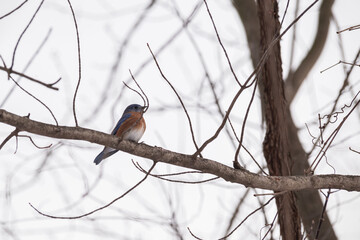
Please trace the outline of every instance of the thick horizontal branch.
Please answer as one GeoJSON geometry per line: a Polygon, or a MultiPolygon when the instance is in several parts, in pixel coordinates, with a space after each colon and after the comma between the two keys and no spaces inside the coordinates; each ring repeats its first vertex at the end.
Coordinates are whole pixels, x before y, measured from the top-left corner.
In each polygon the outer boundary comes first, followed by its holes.
{"type": "Polygon", "coordinates": [[[52,138],[77,140],[81,140],[108,146],[138,156],[150,159],[154,161],[161,162],[178,166],[197,170],[218,176],[229,182],[241,184],[247,187],[259,188],[277,191],[312,189],[323,189],[327,188],[348,190],[349,191],[360,191],[360,176],[342,175],[334,175],[294,176],[263,176],[255,174],[245,170],[237,170],[215,161],[199,157],[195,158],[191,155],[182,154],[170,151],[159,147],[155,147],[144,144],[139,144],[128,141],[120,141],[120,139],[111,135],[96,131],[79,127],[75,127],[57,126],[34,121],[26,117],[19,116],[0,109],[0,122],[16,127],[18,130],[52,138]]]}

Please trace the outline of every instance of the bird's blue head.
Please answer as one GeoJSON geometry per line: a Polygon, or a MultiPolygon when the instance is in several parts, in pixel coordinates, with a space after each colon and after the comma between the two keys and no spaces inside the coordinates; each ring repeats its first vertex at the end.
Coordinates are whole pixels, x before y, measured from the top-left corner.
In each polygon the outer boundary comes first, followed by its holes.
{"type": "Polygon", "coordinates": [[[124,114],[130,112],[143,112],[144,108],[143,106],[136,104],[132,104],[130,105],[125,109],[124,114]]]}

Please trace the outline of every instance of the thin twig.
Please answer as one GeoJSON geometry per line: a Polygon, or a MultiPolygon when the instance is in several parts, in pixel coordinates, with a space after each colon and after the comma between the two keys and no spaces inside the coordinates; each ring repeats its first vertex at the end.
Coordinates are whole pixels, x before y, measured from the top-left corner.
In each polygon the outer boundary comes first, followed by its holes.
{"type": "MultiPolygon", "coordinates": [[[[224,114],[222,109],[220,105],[219,98],[217,94],[215,89],[215,85],[210,74],[210,72],[206,64],[203,54],[202,54],[199,46],[186,25],[184,25],[185,31],[196,52],[198,56],[204,72],[205,78],[207,80],[210,87],[211,92],[213,96],[215,103],[218,112],[222,119],[224,116],[224,114]]],[[[183,18],[177,8],[175,6],[175,9],[176,13],[180,20],[184,23],[187,21],[183,18]]],[[[225,127],[226,134],[228,135],[231,140],[232,138],[231,133],[227,127],[225,127]]],[[[232,140],[231,143],[232,143],[234,148],[236,147],[232,140]]],[[[173,2],[174,6],[176,3],[174,0],[173,2]]],[[[201,92],[202,88],[200,85],[200,90],[201,92]]]]}
{"type": "Polygon", "coordinates": [[[324,69],[319,72],[322,73],[340,64],[341,63],[341,59],[340,61],[324,69]]]}
{"type": "Polygon", "coordinates": [[[234,165],[236,162],[240,165],[237,159],[240,152],[240,150],[242,146],[243,138],[244,138],[246,122],[249,115],[250,109],[252,105],[256,91],[258,83],[257,77],[255,83],[255,84],[250,101],[247,108],[243,121],[242,127],[241,129],[241,133],[238,146],[234,157],[234,165]]]}
{"type": "Polygon", "coordinates": [[[10,76],[10,79],[22,90],[37,101],[41,104],[49,111],[53,118],[56,124],[56,126],[58,126],[58,122],[54,114],[48,106],[38,98],[36,97],[28,91],[25,89],[16,81],[10,76]]]}
{"type": "MultiPolygon", "coordinates": [[[[43,48],[45,44],[48,40],[52,32],[52,28],[50,28],[47,33],[45,37],[33,54],[30,59],[26,64],[22,71],[21,70],[21,74],[24,74],[30,66],[34,60],[38,55],[43,48]]],[[[16,87],[16,85],[12,86],[12,87],[4,98],[0,105],[0,108],[2,108],[9,98],[11,94],[12,94],[16,87]]],[[[59,89],[53,86],[58,83],[61,79],[60,77],[56,82],[50,84],[46,84],[46,87],[53,88],[55,90],[59,89]]],[[[0,54],[1,61],[2,59],[4,66],[5,68],[6,66],[6,65],[3,59],[0,54]]],[[[21,80],[21,77],[23,76],[19,76],[19,77],[17,80],[18,84],[21,80]]],[[[14,70],[12,68],[11,71],[16,74],[14,70]]],[[[24,77],[28,77],[29,76],[25,76],[25,74],[24,77]]]]}
{"type": "Polygon", "coordinates": [[[16,71],[11,68],[8,68],[0,66],[0,70],[4,71],[8,73],[8,77],[11,74],[15,74],[21,77],[23,77],[29,80],[37,83],[53,90],[59,90],[59,88],[53,86],[56,84],[62,79],[60,78],[52,83],[45,83],[32,77],[26,75],[20,72],[16,71]]]}
{"type": "MultiPolygon", "coordinates": [[[[209,173],[205,173],[201,171],[184,171],[182,172],[173,173],[163,174],[152,174],[152,176],[168,177],[169,176],[176,176],[188,174],[207,174],[209,173]]],[[[143,171],[143,169],[138,162],[135,163],[133,159],[132,161],[133,165],[140,170],[143,171]]]]}
{"type": "Polygon", "coordinates": [[[82,218],[88,216],[92,214],[108,207],[117,201],[125,196],[140,185],[143,181],[144,182],[154,168],[157,162],[154,161],[153,165],[151,167],[146,174],[143,179],[142,179],[136,184],[120,196],[116,198],[107,204],[101,207],[84,214],[76,216],[67,216],[69,217],[58,216],[47,214],[42,212],[36,208],[30,203],[29,204],[35,211],[41,215],[42,215],[49,218],[60,219],[77,219],[82,218]]]}
{"type": "Polygon", "coordinates": [[[154,54],[151,49],[149,43],[147,43],[147,46],[153,58],[160,73],[163,78],[169,85],[174,92],[178,99],[186,115],[189,125],[193,142],[195,146],[197,151],[199,151],[199,148],[196,142],[192,124],[190,117],[186,108],[180,96],[177,92],[175,88],[171,83],[166,77],[162,71],[158,62],[155,55],[154,54]]]}
{"type": "Polygon", "coordinates": [[[2,148],[12,137],[17,136],[17,135],[20,131],[20,130],[16,128],[16,129],[7,136],[0,145],[0,151],[2,148]]]}
{"type": "Polygon", "coordinates": [[[202,240],[202,239],[198,237],[194,234],[192,232],[188,226],[187,228],[189,232],[194,238],[198,240],[202,240]]]}
{"type": "Polygon", "coordinates": [[[338,60],[340,61],[335,64],[331,65],[331,66],[326,68],[326,69],[320,71],[320,73],[322,73],[340,64],[355,66],[360,67],[360,64],[356,64],[355,62],[351,63],[340,60],[338,60]]]}
{"type": "MultiPolygon", "coordinates": [[[[261,171],[262,172],[267,176],[269,175],[261,166],[251,153],[242,143],[242,146],[244,149],[255,163],[259,168],[261,171]]],[[[229,123],[234,135],[238,142],[240,142],[240,141],[236,133],[232,123],[229,117],[228,119],[229,123]]],[[[234,164],[236,164],[235,161],[234,164]]],[[[235,166],[234,167],[235,169],[235,166]]]]}
{"type": "Polygon", "coordinates": [[[337,31],[337,34],[347,31],[351,31],[355,30],[360,29],[360,23],[359,25],[355,25],[339,31],[337,31]]]}
{"type": "Polygon", "coordinates": [[[28,0],[26,0],[23,2],[18,6],[12,10],[8,13],[0,17],[0,20],[10,15],[14,12],[21,8],[28,0]]]}
{"type": "MultiPolygon", "coordinates": [[[[306,171],[306,173],[311,173],[315,171],[321,160],[325,155],[328,149],[334,140],[336,136],[339,132],[341,128],[345,122],[351,114],[356,108],[360,103],[360,100],[358,100],[354,105],[349,112],[343,119],[336,128],[330,135],[324,143],[324,145],[320,150],[319,152],[310,166],[306,171]],[[313,167],[314,165],[314,169],[313,167]]],[[[345,106],[348,107],[350,107],[356,99],[360,92],[360,90],[352,100],[350,104],[351,105],[346,105],[340,110],[344,111],[345,106]]]]}
{"type": "Polygon", "coordinates": [[[238,203],[232,215],[231,216],[228,226],[226,229],[225,235],[229,233],[232,226],[239,212],[240,208],[244,202],[251,189],[252,188],[247,188],[245,193],[243,194],[242,194],[241,198],[240,198],[238,203]]]}
{"type": "Polygon", "coordinates": [[[322,224],[324,220],[324,216],[327,205],[329,198],[329,197],[331,193],[331,189],[329,189],[325,199],[325,201],[322,211],[321,216],[319,220],[319,222],[316,233],[315,240],[318,240],[319,238],[320,231],[322,224]]]}
{"type": "Polygon", "coordinates": [[[210,18],[215,32],[219,43],[224,53],[231,71],[236,81],[239,85],[241,88],[242,86],[242,85],[238,79],[237,75],[236,75],[226,50],[221,40],[217,29],[211,13],[210,11],[206,0],[203,0],[205,4],[208,14],[210,18]]]}
{"type": "Polygon", "coordinates": [[[280,29],[282,27],[285,17],[287,13],[290,1],[291,0],[287,0],[287,3],[285,8],[284,15],[283,15],[280,25],[280,29]]]}
{"type": "Polygon", "coordinates": [[[143,99],[144,105],[145,108],[144,113],[148,110],[149,106],[149,100],[147,96],[139,84],[136,80],[132,73],[130,69],[129,68],[129,72],[133,80],[136,84],[137,86],[140,90],[142,94],[142,95],[137,91],[136,90],[131,88],[124,82],[123,83],[129,88],[139,94],[139,96],[143,99]],[[145,96],[145,100],[144,98],[145,96]]]}
{"type": "Polygon", "coordinates": [[[358,154],[360,154],[360,151],[357,151],[353,149],[350,147],[349,146],[349,150],[350,150],[358,154]]]}
{"type": "Polygon", "coordinates": [[[258,72],[264,64],[267,59],[269,55],[271,50],[275,45],[289,30],[302,16],[316,4],[319,0],[316,0],[308,6],[298,17],[296,17],[282,33],[276,36],[268,46],[266,50],[260,59],[257,65],[254,70],[249,76],[243,85],[238,91],[231,102],[225,115],[222,122],[212,137],[211,137],[207,140],[200,146],[199,150],[194,153],[193,156],[195,157],[199,155],[207,145],[216,139],[225,125],[230,113],[238,98],[245,89],[249,87],[248,83],[249,85],[253,84],[255,81],[250,82],[252,81],[251,80],[258,72]]]}
{"type": "Polygon", "coordinates": [[[35,147],[39,149],[47,149],[51,147],[52,145],[53,144],[46,145],[48,146],[43,146],[43,147],[36,144],[32,138],[31,136],[25,135],[17,135],[17,137],[23,137],[28,138],[35,147]]]}
{"type": "Polygon", "coordinates": [[[274,220],[270,223],[272,224],[266,225],[271,227],[267,230],[267,231],[262,239],[262,240],[266,239],[265,238],[269,233],[272,229],[274,225],[274,223],[278,215],[278,212],[277,212],[273,219],[274,220]]]}
{"type": "Polygon", "coordinates": [[[318,115],[319,126],[320,138],[320,144],[323,144],[324,143],[323,136],[324,126],[322,126],[321,121],[321,117],[319,113],[318,115]]]}
{"type": "MultiPolygon", "coordinates": [[[[163,177],[166,176],[182,175],[190,172],[188,171],[189,172],[184,172],[172,174],[164,174],[160,175],[154,174],[149,174],[150,176],[163,180],[176,183],[193,184],[199,184],[209,182],[221,178],[219,177],[213,177],[208,179],[197,181],[190,181],[180,180],[176,180],[165,178],[163,177]]],[[[136,168],[140,171],[144,173],[146,173],[146,172],[139,163],[135,164],[134,161],[132,161],[136,168]]],[[[199,173],[203,173],[204,172],[192,171],[193,172],[199,173]]]]}
{"type": "Polygon", "coordinates": [[[219,239],[220,240],[224,240],[226,239],[236,231],[247,219],[255,213],[263,208],[269,204],[275,197],[271,197],[267,202],[256,209],[254,210],[245,217],[232,231],[225,236],[219,239]]]}
{"type": "MultiPolygon", "coordinates": [[[[324,132],[329,123],[333,123],[337,121],[338,117],[338,115],[344,113],[344,109],[350,107],[351,105],[349,106],[345,104],[341,109],[340,111],[335,111],[336,108],[339,100],[343,93],[345,89],[349,84],[349,80],[350,76],[353,71],[355,65],[351,65],[350,69],[346,72],[346,75],[344,79],[343,84],[339,91],[338,95],[335,100],[333,104],[333,106],[330,112],[330,114],[325,115],[321,118],[323,119],[326,117],[328,118],[327,122],[323,125],[323,130],[324,132]],[[336,119],[333,121],[330,119],[332,118],[336,119]]],[[[308,155],[312,155],[311,154],[318,145],[319,144],[317,144],[320,139],[318,139],[308,154],[308,155]]],[[[360,49],[359,49],[353,61],[354,64],[360,56],[360,49]]],[[[351,103],[352,104],[357,95],[360,93],[358,92],[353,99],[351,103]]]]}
{"type": "Polygon", "coordinates": [[[318,138],[312,134],[307,124],[305,123],[306,128],[308,132],[308,133],[312,139],[312,141],[311,139],[313,145],[315,145],[319,147],[321,147],[320,143],[319,145],[318,142],[318,138]]]}
{"type": "Polygon", "coordinates": [[[33,20],[37,14],[41,7],[44,1],[45,0],[42,0],[32,17],[27,25],[19,37],[13,51],[12,60],[10,68],[11,69],[13,68],[15,59],[15,55],[19,44],[23,36],[31,24],[33,20]]]}
{"type": "Polygon", "coordinates": [[[78,27],[77,22],[73,8],[71,3],[70,0],[67,0],[69,6],[71,11],[75,27],[76,32],[77,46],[78,64],[78,79],[76,87],[74,94],[73,101],[73,114],[76,126],[78,126],[78,122],[77,119],[75,106],[76,98],[80,84],[81,80],[81,64],[80,45],[80,40],[78,27]]]}
{"type": "MultiPolygon", "coordinates": [[[[151,9],[155,6],[156,0],[150,0],[138,17],[137,17],[135,22],[129,27],[129,31],[126,33],[124,38],[116,52],[116,56],[111,66],[108,78],[104,84],[104,88],[100,94],[100,99],[96,105],[96,106],[85,120],[85,122],[92,120],[94,115],[95,115],[100,111],[110,95],[108,94],[109,86],[113,86],[113,82],[120,66],[121,66],[121,60],[128,45],[134,35],[146,18],[151,9]]],[[[119,95],[115,100],[116,106],[119,101],[123,91],[121,90],[119,95]]],[[[139,71],[143,70],[145,66],[140,66],[138,71],[135,71],[135,76],[137,76],[139,71]]],[[[149,58],[146,63],[151,62],[152,58],[149,58]]],[[[131,77],[125,81],[127,82],[131,81],[131,77]]]]}

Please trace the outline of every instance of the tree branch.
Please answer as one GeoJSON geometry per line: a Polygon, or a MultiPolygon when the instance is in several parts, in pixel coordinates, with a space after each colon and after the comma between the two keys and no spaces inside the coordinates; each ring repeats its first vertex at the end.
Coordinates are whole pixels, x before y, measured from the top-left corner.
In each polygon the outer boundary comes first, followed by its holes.
{"type": "Polygon", "coordinates": [[[332,13],[331,10],[333,4],[335,0],[323,0],[320,10],[318,22],[318,26],[316,35],[313,43],[311,48],[296,70],[290,73],[285,82],[285,87],[286,99],[290,105],[301,85],[321,54],[326,42],[327,37],[332,13]]]}
{"type": "Polygon", "coordinates": [[[247,187],[259,188],[277,191],[294,191],[308,189],[340,189],[350,191],[360,191],[360,176],[348,175],[338,175],[334,174],[328,175],[300,176],[263,176],[244,170],[237,170],[213,160],[198,157],[194,159],[192,155],[188,155],[174,152],[158,147],[154,147],[144,144],[139,144],[128,141],[121,141],[118,137],[92,130],[79,127],[70,127],[47,124],[16,115],[1,109],[0,110],[0,122],[13,126],[23,131],[43,136],[60,139],[64,139],[81,140],[108,146],[134,155],[173,165],[197,170],[218,176],[229,182],[241,184],[247,187]]]}

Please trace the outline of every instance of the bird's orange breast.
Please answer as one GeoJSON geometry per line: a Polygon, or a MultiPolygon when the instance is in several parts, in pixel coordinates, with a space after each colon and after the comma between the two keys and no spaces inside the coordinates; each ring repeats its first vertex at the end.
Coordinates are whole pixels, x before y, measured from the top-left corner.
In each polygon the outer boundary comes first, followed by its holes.
{"type": "Polygon", "coordinates": [[[142,115],[142,113],[136,112],[130,112],[131,116],[122,123],[117,132],[116,135],[117,136],[123,139],[131,140],[135,141],[139,141],[143,134],[146,128],[146,124],[144,119],[142,115]]]}

